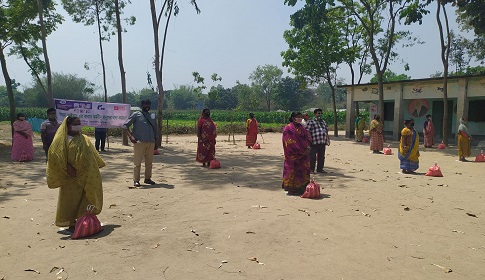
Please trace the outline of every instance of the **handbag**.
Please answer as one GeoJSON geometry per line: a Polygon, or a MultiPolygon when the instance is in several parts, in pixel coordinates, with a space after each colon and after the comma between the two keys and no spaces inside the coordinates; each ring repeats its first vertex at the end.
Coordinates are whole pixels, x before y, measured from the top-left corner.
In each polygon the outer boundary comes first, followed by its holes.
{"type": "Polygon", "coordinates": [[[425,175],[426,176],[439,177],[443,177],[442,173],[439,166],[435,162],[434,166],[431,166],[425,175]]]}
{"type": "Polygon", "coordinates": [[[220,162],[218,160],[214,159],[210,161],[209,168],[212,169],[217,169],[221,167],[220,164],[220,162]]]}
{"type": "Polygon", "coordinates": [[[314,179],[311,179],[310,183],[306,186],[305,192],[301,196],[301,198],[320,198],[321,195],[320,190],[320,185],[316,183],[315,183],[314,179]]]}
{"type": "Polygon", "coordinates": [[[392,155],[392,151],[390,147],[390,145],[387,146],[387,147],[383,149],[383,151],[384,155],[392,155]]]}
{"type": "Polygon", "coordinates": [[[86,214],[77,219],[74,232],[70,239],[75,239],[87,237],[94,235],[102,231],[103,229],[100,222],[95,214],[91,213],[95,207],[94,205],[88,205],[87,208],[86,214]]]}
{"type": "Polygon", "coordinates": [[[480,154],[476,156],[475,161],[476,162],[485,162],[485,153],[484,155],[483,151],[482,149],[480,154]]]}
{"type": "Polygon", "coordinates": [[[446,147],[446,145],[442,142],[438,145],[438,149],[445,149],[446,147]]]}
{"type": "Polygon", "coordinates": [[[253,146],[253,149],[261,149],[260,144],[259,143],[255,143],[253,146]]]}

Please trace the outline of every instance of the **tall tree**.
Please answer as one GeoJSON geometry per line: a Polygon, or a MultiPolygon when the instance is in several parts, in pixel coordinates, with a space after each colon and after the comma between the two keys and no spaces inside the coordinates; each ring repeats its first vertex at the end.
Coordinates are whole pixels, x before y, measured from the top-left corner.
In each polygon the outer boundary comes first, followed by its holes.
{"type": "Polygon", "coordinates": [[[52,74],[50,65],[50,61],[48,56],[47,45],[47,32],[46,27],[44,21],[44,11],[48,6],[53,4],[53,1],[49,0],[37,0],[37,6],[39,17],[39,23],[41,31],[41,37],[43,53],[47,78],[47,95],[46,93],[48,99],[49,107],[54,107],[54,102],[52,92],[52,74]]]}
{"type": "Polygon", "coordinates": [[[273,101],[279,83],[282,77],[283,71],[274,65],[265,65],[263,66],[259,66],[250,74],[249,78],[252,82],[252,85],[255,91],[260,93],[265,101],[268,113],[271,111],[271,105],[273,101]]]}
{"type": "MultiPolygon", "coordinates": [[[[443,115],[443,142],[448,146],[448,140],[450,133],[448,129],[448,116],[450,113],[448,109],[448,83],[449,61],[451,41],[451,37],[448,18],[445,5],[454,0],[437,0],[436,20],[439,29],[440,45],[441,49],[440,53],[443,66],[443,108],[444,106],[443,115]],[[443,20],[445,25],[443,28],[443,20]]],[[[432,0],[428,1],[432,3],[432,0]]]]}
{"type": "Polygon", "coordinates": [[[287,111],[294,111],[302,109],[306,104],[304,101],[310,98],[310,96],[305,96],[305,92],[302,83],[297,79],[289,77],[285,77],[279,82],[277,92],[275,96],[276,103],[278,104],[280,109],[287,111]]]}
{"type": "Polygon", "coordinates": [[[329,8],[329,2],[325,0],[318,0],[314,1],[307,1],[303,8],[292,15],[290,25],[294,28],[285,32],[284,37],[289,46],[288,50],[282,53],[284,60],[283,66],[288,66],[295,75],[307,79],[312,83],[317,84],[324,82],[329,86],[332,92],[332,104],[334,116],[334,135],[338,137],[338,120],[335,95],[335,90],[337,73],[336,72],[338,65],[343,62],[345,57],[349,55],[350,50],[346,47],[346,39],[343,35],[344,31],[347,26],[341,19],[345,18],[341,8],[329,8]]]}
{"type": "MultiPolygon", "coordinates": [[[[158,97],[158,110],[157,114],[158,126],[158,142],[155,146],[161,146],[162,128],[162,118],[164,98],[163,81],[163,66],[166,41],[168,33],[168,28],[172,15],[177,16],[179,12],[178,4],[176,0],[163,0],[163,5],[158,10],[154,0],[150,0],[150,7],[154,39],[154,62],[157,85],[158,97]],[[162,46],[160,49],[160,25],[162,21],[163,17],[165,22],[163,37],[162,46]]],[[[201,13],[195,0],[190,0],[190,4],[194,6],[197,13],[201,13]]]]}
{"type": "Polygon", "coordinates": [[[106,69],[104,57],[103,41],[109,41],[111,35],[109,31],[111,26],[117,26],[113,19],[112,15],[115,13],[115,3],[111,0],[61,0],[64,8],[72,18],[74,22],[82,23],[86,26],[88,26],[96,24],[98,36],[98,40],[102,70],[104,99],[106,103],[108,99],[106,76],[106,69]]]}
{"type": "Polygon", "coordinates": [[[422,23],[422,15],[428,12],[423,7],[419,0],[338,0],[348,12],[356,17],[363,29],[362,29],[369,47],[369,53],[372,59],[378,80],[379,110],[379,115],[384,116],[384,93],[383,76],[390,62],[397,57],[397,53],[393,49],[400,40],[405,40],[406,46],[410,46],[414,41],[409,31],[396,31],[396,27],[399,19],[405,18],[405,24],[410,24],[416,22],[422,23]]]}
{"type": "MultiPolygon", "coordinates": [[[[9,74],[6,60],[6,56],[15,54],[20,55],[17,51],[22,46],[30,45],[39,40],[40,30],[37,19],[38,15],[37,2],[33,0],[8,0],[4,1],[0,1],[0,61],[7,91],[7,95],[9,100],[10,114],[10,118],[12,125],[16,118],[16,114],[13,82],[9,74]]],[[[48,22],[46,30],[46,36],[54,30],[56,25],[61,20],[56,13],[51,10],[53,7],[52,5],[47,7],[50,12],[44,19],[48,22]]]]}

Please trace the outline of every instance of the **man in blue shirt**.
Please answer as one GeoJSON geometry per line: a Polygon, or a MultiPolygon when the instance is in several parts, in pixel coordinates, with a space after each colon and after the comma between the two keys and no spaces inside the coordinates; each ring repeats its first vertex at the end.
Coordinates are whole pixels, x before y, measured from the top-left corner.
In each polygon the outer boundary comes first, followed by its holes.
{"type": "Polygon", "coordinates": [[[130,116],[127,123],[125,123],[123,127],[127,133],[129,140],[133,143],[134,149],[134,171],[133,175],[134,185],[135,188],[140,186],[140,179],[141,163],[145,158],[145,178],[144,183],[152,185],[156,183],[151,180],[152,173],[153,155],[158,136],[157,129],[157,123],[155,118],[155,114],[149,114],[151,104],[150,100],[146,99],[141,101],[141,105],[142,111],[136,111],[130,116]],[[129,127],[133,124],[133,129],[130,133],[129,127]]]}

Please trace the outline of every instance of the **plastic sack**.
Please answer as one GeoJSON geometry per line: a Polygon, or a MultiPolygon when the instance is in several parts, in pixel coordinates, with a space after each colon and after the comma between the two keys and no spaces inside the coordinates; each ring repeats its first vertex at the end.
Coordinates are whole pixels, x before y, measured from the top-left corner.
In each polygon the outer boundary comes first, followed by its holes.
{"type": "Polygon", "coordinates": [[[159,149],[155,149],[153,153],[153,155],[160,155],[159,151],[157,150],[159,149]]]}
{"type": "Polygon", "coordinates": [[[383,151],[384,155],[392,155],[392,151],[390,147],[390,145],[387,146],[387,147],[383,149],[383,151]]]}
{"type": "Polygon", "coordinates": [[[442,142],[438,145],[438,149],[445,149],[446,147],[446,145],[442,142]]]}
{"type": "Polygon", "coordinates": [[[320,198],[321,194],[320,193],[320,185],[314,182],[314,180],[313,178],[307,186],[305,191],[301,197],[302,198],[320,198]]]}
{"type": "Polygon", "coordinates": [[[100,222],[95,214],[92,214],[92,212],[95,207],[94,205],[88,205],[87,208],[86,214],[77,219],[75,227],[75,231],[71,237],[71,239],[75,239],[87,237],[94,235],[102,231],[103,229],[100,222]]]}
{"type": "Polygon", "coordinates": [[[255,144],[254,144],[252,148],[255,149],[261,149],[260,145],[261,144],[257,143],[255,144]]]}
{"type": "Polygon", "coordinates": [[[426,176],[439,177],[443,177],[442,173],[439,166],[435,162],[434,166],[431,166],[425,175],[426,176]]]}
{"type": "Polygon", "coordinates": [[[485,162],[485,153],[484,155],[483,151],[482,149],[480,154],[476,156],[475,161],[476,162],[485,162]]]}
{"type": "Polygon", "coordinates": [[[369,139],[368,138],[364,136],[362,139],[363,144],[364,143],[368,143],[369,141],[369,139]]]}
{"type": "Polygon", "coordinates": [[[220,164],[220,162],[218,160],[214,159],[210,161],[209,168],[212,169],[217,169],[221,167],[220,164]]]}

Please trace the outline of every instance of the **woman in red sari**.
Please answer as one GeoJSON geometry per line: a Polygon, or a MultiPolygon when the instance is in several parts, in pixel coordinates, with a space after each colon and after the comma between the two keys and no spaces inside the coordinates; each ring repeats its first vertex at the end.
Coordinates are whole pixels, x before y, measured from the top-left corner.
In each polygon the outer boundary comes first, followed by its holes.
{"type": "Polygon", "coordinates": [[[22,113],[17,114],[17,120],[13,123],[14,133],[13,138],[13,142],[11,154],[11,159],[15,161],[24,162],[33,160],[34,156],[33,137],[33,133],[32,128],[30,124],[26,119],[25,115],[22,113]]]}
{"type": "Polygon", "coordinates": [[[284,166],[282,184],[282,188],[286,191],[288,191],[287,195],[302,195],[310,181],[310,168],[309,145],[311,141],[310,137],[306,130],[301,123],[303,117],[301,113],[297,112],[293,112],[290,118],[290,122],[284,129],[282,138],[284,154],[284,166]]]}
{"type": "Polygon", "coordinates": [[[247,131],[246,136],[246,145],[248,148],[252,148],[252,146],[256,143],[257,139],[258,129],[258,123],[256,119],[255,118],[253,113],[249,113],[249,119],[247,119],[246,124],[247,131]]]}
{"type": "Polygon", "coordinates": [[[215,158],[215,149],[217,133],[215,124],[210,117],[210,110],[206,108],[202,112],[201,116],[198,121],[197,126],[198,147],[197,150],[196,161],[202,163],[202,166],[209,166],[210,161],[215,158]]]}
{"type": "Polygon", "coordinates": [[[431,115],[428,114],[426,117],[426,122],[425,120],[423,128],[424,142],[424,147],[427,148],[432,148],[432,147],[434,144],[434,137],[435,131],[434,126],[431,119],[431,115]]]}

